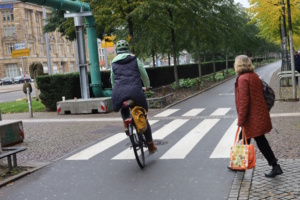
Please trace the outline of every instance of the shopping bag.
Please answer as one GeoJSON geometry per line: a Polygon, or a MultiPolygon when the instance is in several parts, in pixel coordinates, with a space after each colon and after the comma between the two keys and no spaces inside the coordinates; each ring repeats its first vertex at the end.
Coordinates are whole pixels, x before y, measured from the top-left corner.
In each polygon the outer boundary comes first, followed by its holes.
{"type": "Polygon", "coordinates": [[[234,170],[244,170],[251,169],[255,167],[255,152],[254,145],[252,144],[248,144],[244,129],[243,127],[242,132],[242,144],[238,144],[237,141],[237,140],[239,133],[240,128],[238,127],[236,134],[234,143],[230,151],[230,160],[229,167],[234,170]]]}

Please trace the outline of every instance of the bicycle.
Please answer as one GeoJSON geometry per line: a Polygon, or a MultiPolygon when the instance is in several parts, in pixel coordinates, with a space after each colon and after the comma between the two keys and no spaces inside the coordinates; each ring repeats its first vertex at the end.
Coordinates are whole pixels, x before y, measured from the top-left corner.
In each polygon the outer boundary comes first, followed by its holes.
{"type": "Polygon", "coordinates": [[[143,169],[145,165],[145,162],[144,147],[148,148],[147,147],[147,143],[144,134],[138,133],[138,132],[134,124],[133,118],[132,117],[132,113],[131,111],[134,107],[134,102],[131,100],[126,100],[128,101],[124,101],[122,107],[125,108],[129,108],[130,112],[130,117],[126,119],[125,118],[125,122],[128,126],[129,133],[128,135],[130,139],[135,156],[137,162],[141,169],[143,169]]]}

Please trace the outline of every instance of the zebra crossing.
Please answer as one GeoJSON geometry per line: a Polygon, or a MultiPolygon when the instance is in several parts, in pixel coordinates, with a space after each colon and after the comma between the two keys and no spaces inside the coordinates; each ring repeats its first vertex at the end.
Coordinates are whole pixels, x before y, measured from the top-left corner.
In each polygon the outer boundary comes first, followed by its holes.
{"type": "MultiPolygon", "coordinates": [[[[212,128],[216,126],[231,109],[232,108],[218,108],[211,112],[210,116],[219,116],[219,118],[211,118],[200,120],[191,118],[199,115],[206,109],[204,108],[194,108],[182,114],[178,115],[175,113],[180,113],[180,109],[168,109],[152,117],[149,121],[152,128],[152,135],[154,140],[163,140],[167,138],[172,134],[176,134],[176,130],[183,129],[187,132],[182,138],[177,141],[165,152],[158,152],[163,154],[158,158],[164,160],[177,159],[185,159],[188,154],[198,145],[201,145],[201,141],[205,136],[210,134],[212,128]],[[193,124],[197,123],[193,128],[189,123],[193,120],[193,124]],[[176,119],[167,118],[171,116],[177,116],[176,119]]],[[[128,137],[122,132],[109,137],[65,159],[68,160],[88,160],[117,145],[121,146],[120,142],[129,142],[128,137]]],[[[231,123],[209,157],[210,159],[219,158],[228,158],[230,153],[229,152],[234,139],[235,132],[237,128],[237,119],[231,119],[231,123]]],[[[133,151],[128,147],[123,146],[123,150],[111,158],[111,160],[128,160],[135,159],[133,151]]]]}

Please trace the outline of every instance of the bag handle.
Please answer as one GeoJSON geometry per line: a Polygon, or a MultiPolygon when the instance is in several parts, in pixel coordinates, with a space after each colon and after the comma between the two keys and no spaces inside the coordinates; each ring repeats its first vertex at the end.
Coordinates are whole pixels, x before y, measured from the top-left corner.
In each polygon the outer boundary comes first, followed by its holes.
{"type": "MultiPolygon", "coordinates": [[[[248,144],[247,139],[245,134],[244,127],[242,127],[242,145],[246,144],[247,146],[248,144]],[[244,142],[245,140],[245,144],[244,142]]],[[[234,142],[234,146],[237,142],[237,140],[239,133],[240,127],[238,127],[236,133],[235,139],[234,142]]]]}

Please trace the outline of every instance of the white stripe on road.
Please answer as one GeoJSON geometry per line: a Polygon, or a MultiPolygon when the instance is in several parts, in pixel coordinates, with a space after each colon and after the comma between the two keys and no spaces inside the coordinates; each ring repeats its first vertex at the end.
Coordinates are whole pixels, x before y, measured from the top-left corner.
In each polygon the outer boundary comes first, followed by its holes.
{"type": "MultiPolygon", "coordinates": [[[[117,134],[112,136],[90,147],[66,159],[67,160],[87,160],[100,153],[111,147],[127,138],[126,134],[124,133],[119,133],[117,134]]],[[[157,122],[159,120],[150,120],[149,123],[151,125],[157,122]]]]}
{"type": "Polygon", "coordinates": [[[67,160],[87,160],[100,153],[111,147],[116,144],[127,138],[126,134],[124,133],[118,133],[88,148],[66,159],[67,160]]]}
{"type": "MultiPolygon", "coordinates": [[[[152,134],[154,140],[155,139],[162,139],[166,137],[177,129],[189,120],[184,120],[176,119],[178,120],[174,120],[168,124],[164,126],[152,134]]],[[[132,148],[127,148],[127,149],[120,153],[111,159],[114,160],[135,159],[135,157],[133,152],[134,151],[130,149],[132,148]]]]}
{"type": "Polygon", "coordinates": [[[215,116],[224,115],[232,108],[219,108],[214,112],[209,116],[215,116]]]}
{"type": "Polygon", "coordinates": [[[188,121],[187,119],[178,119],[174,120],[169,123],[153,133],[153,139],[162,139],[166,137],[177,129],[188,121]]]}
{"type": "Polygon", "coordinates": [[[154,116],[155,117],[166,117],[178,111],[180,109],[168,109],[154,116]]]}
{"type": "Polygon", "coordinates": [[[237,118],[227,130],[225,134],[223,135],[222,139],[221,139],[211,155],[210,158],[229,158],[230,156],[230,149],[234,142],[236,132],[237,128],[237,118]]]}
{"type": "Polygon", "coordinates": [[[181,116],[195,116],[202,112],[204,109],[202,108],[198,109],[192,109],[186,113],[181,116]]]}
{"type": "Polygon", "coordinates": [[[195,146],[205,135],[219,120],[220,119],[206,119],[193,129],[178,142],[161,157],[160,159],[184,159],[187,155],[195,146]]]}

